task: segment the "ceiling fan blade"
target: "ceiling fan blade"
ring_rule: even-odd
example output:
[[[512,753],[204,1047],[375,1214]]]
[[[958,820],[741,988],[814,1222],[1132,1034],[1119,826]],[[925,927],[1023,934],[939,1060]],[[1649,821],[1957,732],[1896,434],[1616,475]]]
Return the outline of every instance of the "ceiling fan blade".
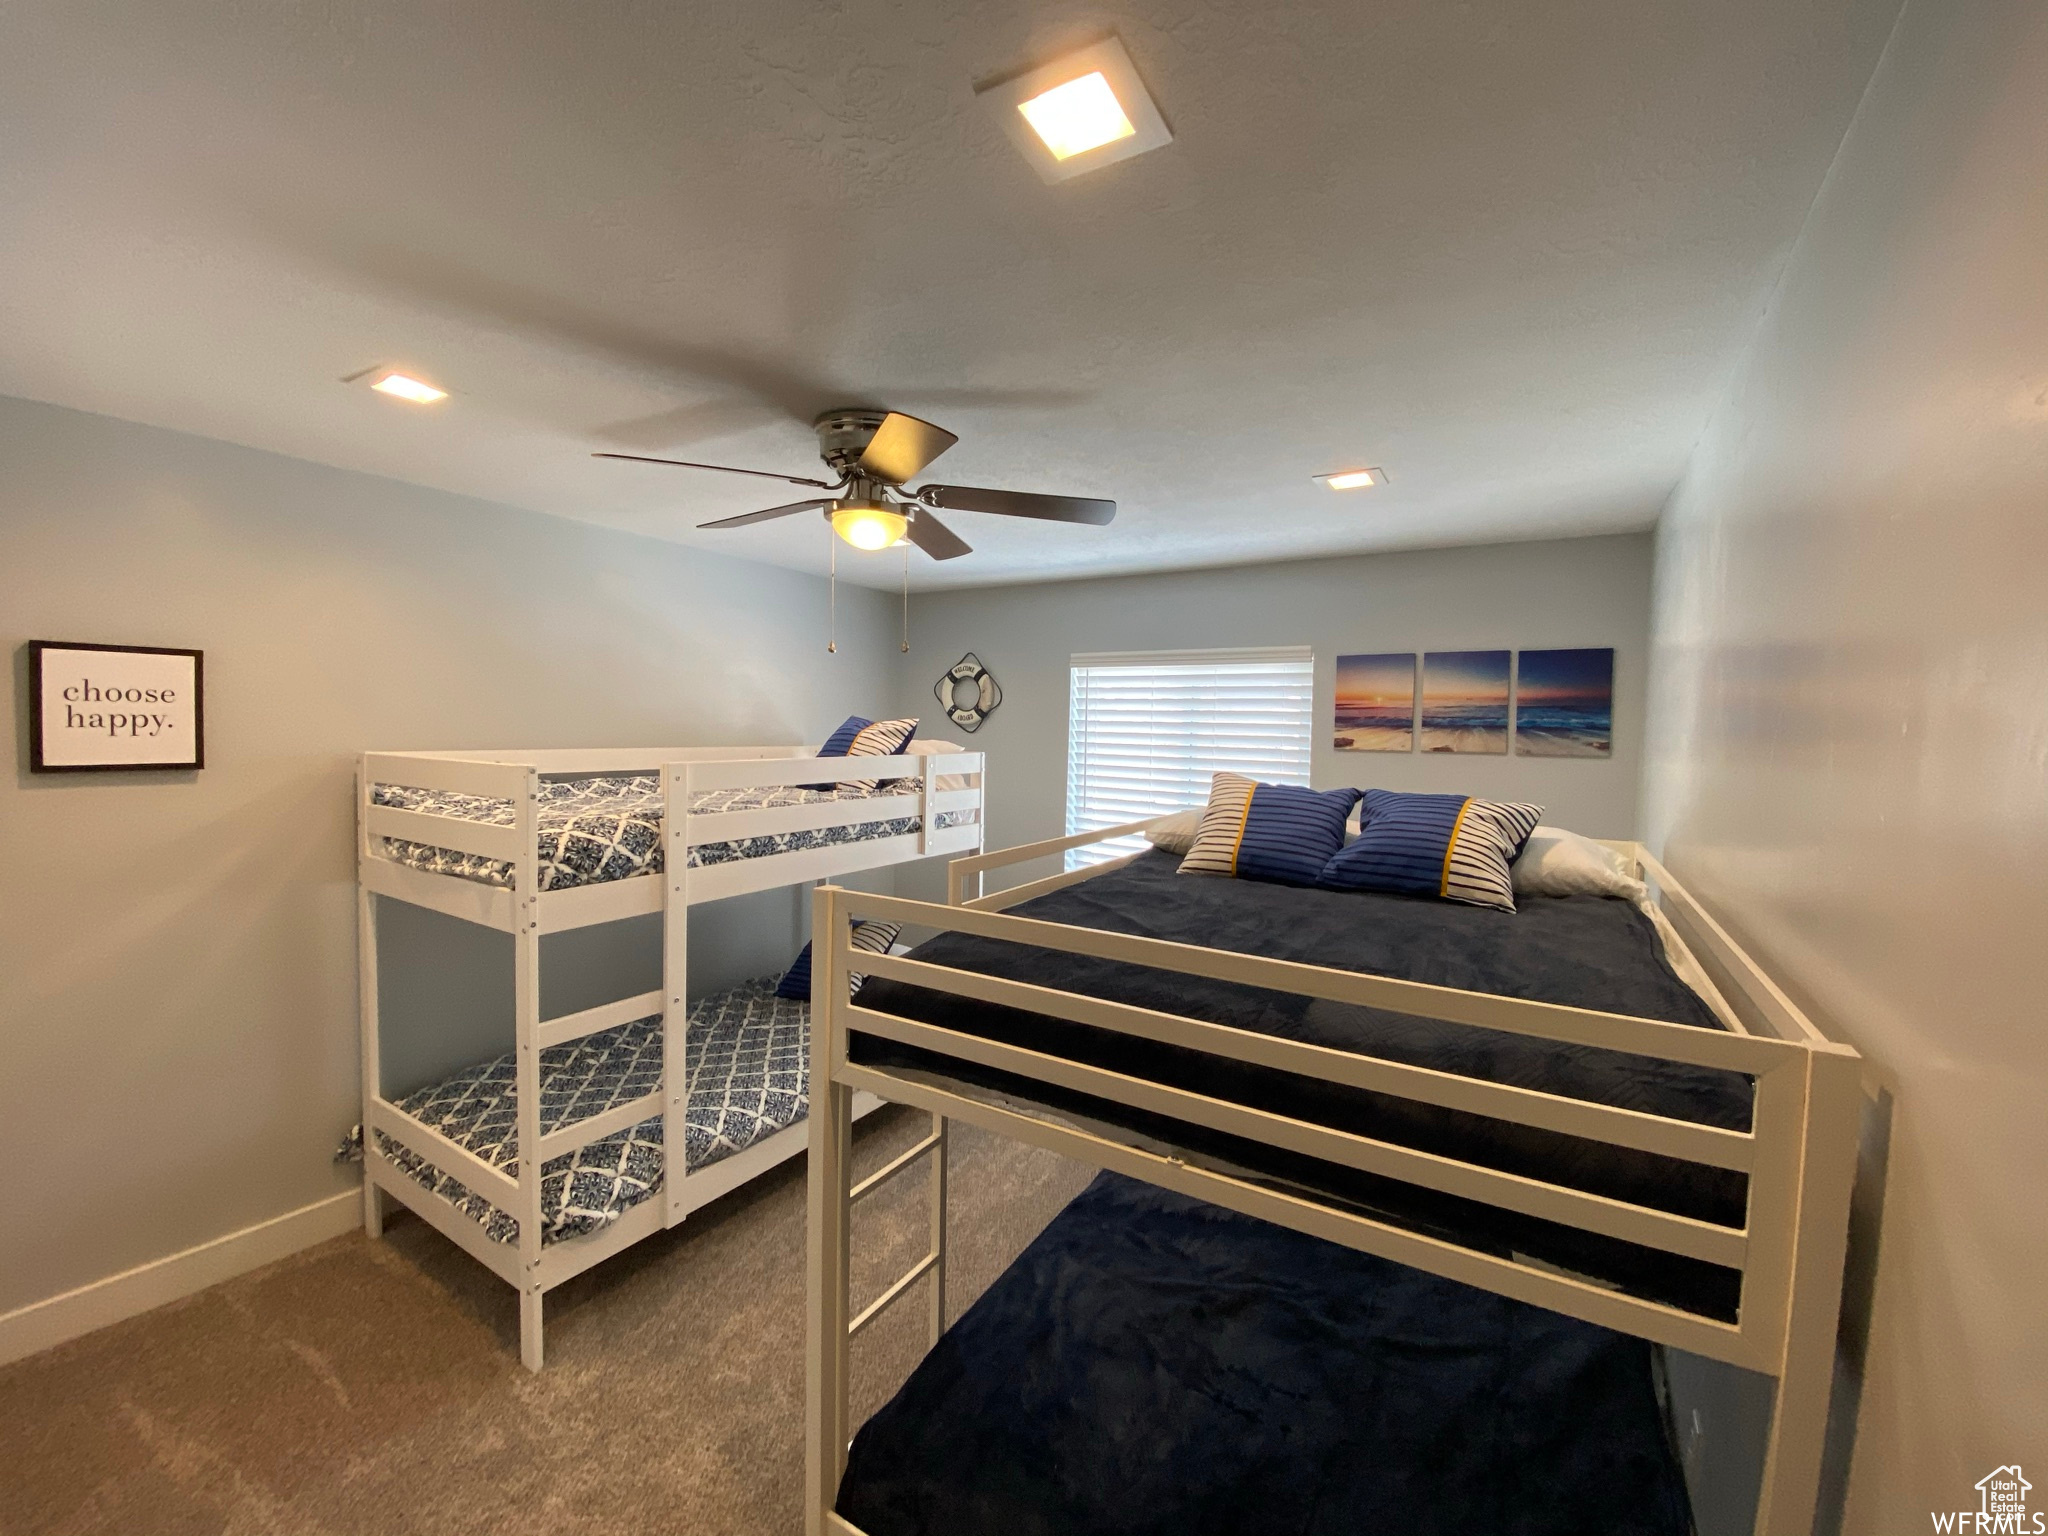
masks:
[[[835,488],[833,483],[816,479],[728,466],[613,452],[598,452],[591,455],[596,457],[701,469],[775,479],[796,485],[827,489]]]
[[[1104,526],[1113,520],[1117,506],[1113,500],[1061,496],[959,486],[931,485],[917,491],[918,500],[936,507]]]
[[[957,436],[925,421],[897,412],[889,412],[862,453],[858,466],[862,472],[875,478],[898,485],[916,475],[958,441]]]
[[[906,530],[906,537],[926,554],[937,560],[946,560],[971,553],[971,547],[927,511],[917,510],[911,517]]]
[[[828,508],[834,504],[830,499],[814,499],[783,505],[713,521],[697,526],[701,529],[720,529],[744,526],[814,509]]]

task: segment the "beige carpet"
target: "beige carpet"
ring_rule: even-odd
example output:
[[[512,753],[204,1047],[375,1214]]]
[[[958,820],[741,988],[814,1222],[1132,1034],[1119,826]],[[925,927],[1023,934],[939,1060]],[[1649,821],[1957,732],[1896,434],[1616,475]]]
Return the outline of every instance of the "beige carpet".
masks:
[[[111,1532],[129,1536],[463,1533],[737,1536],[800,1530],[804,1178],[801,1158],[549,1295],[546,1372],[533,1377],[518,1364],[515,1294],[417,1219],[395,1219],[381,1244],[353,1234],[0,1371],[0,1534]],[[952,1315],[973,1299],[1092,1175],[1081,1165],[956,1126],[951,1207]],[[925,1248],[923,1174],[907,1174],[859,1208],[854,1235],[856,1303],[874,1295]],[[884,1401],[923,1351],[926,1310],[920,1290],[875,1324],[853,1346],[856,1417]],[[886,1109],[856,1130],[856,1166],[871,1169],[925,1133],[926,1116]]]

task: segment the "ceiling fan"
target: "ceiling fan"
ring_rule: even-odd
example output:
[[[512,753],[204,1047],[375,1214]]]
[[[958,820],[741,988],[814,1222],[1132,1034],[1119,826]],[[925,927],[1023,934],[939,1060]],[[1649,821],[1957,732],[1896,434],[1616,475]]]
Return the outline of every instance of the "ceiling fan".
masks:
[[[886,549],[907,540],[934,559],[946,560],[970,553],[972,548],[936,518],[932,509],[960,510],[1100,526],[1113,521],[1115,501],[938,484],[906,490],[905,485],[958,440],[954,434],[907,414],[860,408],[839,408],[822,413],[813,423],[823,461],[839,478],[835,481],[634,454],[603,452],[592,456],[695,468],[774,479],[822,491],[822,496],[704,523],[706,529],[732,528],[819,509],[841,539],[862,550]]]

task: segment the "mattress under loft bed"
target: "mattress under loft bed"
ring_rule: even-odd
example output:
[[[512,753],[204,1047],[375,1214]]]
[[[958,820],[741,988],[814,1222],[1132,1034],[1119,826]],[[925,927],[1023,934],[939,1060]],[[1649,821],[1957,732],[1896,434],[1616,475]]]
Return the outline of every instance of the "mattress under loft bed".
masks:
[[[821,757],[810,746],[365,754],[358,767],[358,918],[365,1142],[364,1229],[380,1234],[383,1196],[396,1198],[519,1291],[522,1362],[542,1369],[544,1293],[628,1245],[671,1225],[802,1148],[801,1107],[782,1092],[749,1117],[734,1106],[744,1083],[706,1080],[694,1039],[685,1047],[689,913],[693,904],[981,847],[985,758],[933,742],[895,756]],[[509,933],[515,1004],[515,1053],[397,1103],[382,1096],[377,937],[380,895]],[[661,988],[555,1018],[540,1016],[542,935],[655,913],[661,914]],[[735,1010],[785,1044],[800,1031],[800,1014],[741,989],[699,1005],[695,1017],[717,1028]],[[687,1085],[671,1084],[662,1062],[688,1057]],[[531,1164],[516,1156],[520,1144],[539,1149]],[[880,1106],[864,1095],[855,1113]]]
[[[1692,1536],[1685,1482],[1667,1436],[1649,1343],[1106,1172],[1069,1204],[960,1318],[853,1437],[836,1512],[870,1536],[1239,1536],[1243,1533],[1570,1536]]]
[[[847,1106],[856,1089],[928,1109],[938,1125],[955,1116],[1192,1198],[1626,1336],[1687,1349],[1771,1375],[1777,1398],[1758,1532],[1805,1532],[1814,1509],[1861,1092],[1859,1058],[1824,1039],[1661,866],[1630,845],[1664,920],[1604,897],[1539,898],[1512,915],[1431,902],[1177,877],[1171,857],[1146,853],[947,908],[822,888],[813,930],[823,936],[813,1019],[819,1066],[811,1128],[813,1301],[807,1516],[811,1532],[860,1532],[839,1506],[848,1425],[842,1345],[927,1269],[943,1270],[943,1223],[935,1213],[933,1254],[856,1317],[846,1296]],[[905,958],[861,959],[871,979],[857,1000],[841,1002],[848,922],[878,916],[939,932]],[[1139,824],[955,862],[953,892],[988,868],[1138,830]],[[898,1431],[932,1411],[972,1416],[973,1393],[956,1379],[897,1424]],[[1709,977],[1727,1017],[1680,980],[1681,972]],[[1041,1334],[1087,1329],[1054,1309],[1033,1324]],[[863,1488],[889,1480],[869,1457]],[[1040,1506],[1021,1500],[1018,1530]]]

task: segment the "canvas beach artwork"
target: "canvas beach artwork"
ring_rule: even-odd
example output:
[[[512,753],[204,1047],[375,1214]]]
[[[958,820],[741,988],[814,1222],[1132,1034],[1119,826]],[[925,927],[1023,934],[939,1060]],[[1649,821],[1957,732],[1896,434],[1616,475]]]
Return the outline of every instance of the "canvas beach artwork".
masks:
[[[1339,751],[1410,753],[1414,747],[1417,674],[1415,653],[1339,655],[1336,662],[1333,747]]]
[[[1610,648],[1521,650],[1517,662],[1515,748],[1516,755],[1547,757],[1608,757],[1612,751],[1612,699],[1614,651]]]
[[[1426,753],[1464,753],[1504,755],[1508,752],[1510,663],[1512,654],[1508,650],[1425,652],[1421,712],[1420,750]]]

